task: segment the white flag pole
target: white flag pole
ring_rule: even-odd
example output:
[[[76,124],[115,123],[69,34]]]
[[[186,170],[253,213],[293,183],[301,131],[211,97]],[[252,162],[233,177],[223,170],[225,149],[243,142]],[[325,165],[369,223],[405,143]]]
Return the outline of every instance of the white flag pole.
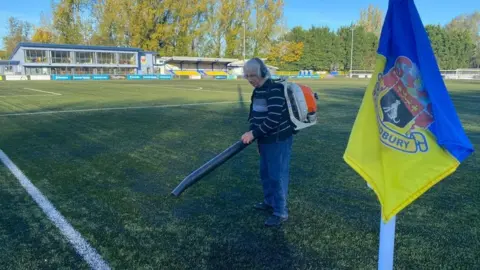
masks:
[[[396,217],[397,216],[393,216],[386,224],[380,217],[380,237],[379,242],[378,263],[378,270],[393,270],[394,256],[395,233]],[[367,183],[368,187],[373,190],[373,188]]]
[[[394,216],[385,224],[381,219],[380,224],[380,233],[378,267],[379,270],[393,270],[394,256],[395,230],[396,220],[396,216]]]

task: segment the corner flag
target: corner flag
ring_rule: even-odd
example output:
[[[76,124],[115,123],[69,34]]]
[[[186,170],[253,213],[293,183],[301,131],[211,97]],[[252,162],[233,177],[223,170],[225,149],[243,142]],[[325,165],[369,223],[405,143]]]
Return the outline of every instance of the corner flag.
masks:
[[[348,145],[344,155],[344,160],[369,183],[377,195],[382,207],[382,220],[388,221],[434,185],[455,171],[463,160],[473,153],[473,147],[466,135],[449,96],[441,75],[430,43],[413,0],[390,0],[380,39],[375,71],[367,89],[350,135]]]

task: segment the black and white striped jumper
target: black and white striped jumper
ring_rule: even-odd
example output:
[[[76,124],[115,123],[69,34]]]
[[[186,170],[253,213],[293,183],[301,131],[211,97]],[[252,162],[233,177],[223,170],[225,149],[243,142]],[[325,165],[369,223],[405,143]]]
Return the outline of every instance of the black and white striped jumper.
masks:
[[[284,86],[269,79],[268,79],[262,87],[254,89],[251,98],[250,112],[249,116],[250,128],[253,132],[253,136],[257,139],[258,143],[264,144],[282,141],[293,135],[293,127],[288,114],[287,105],[284,95]]]

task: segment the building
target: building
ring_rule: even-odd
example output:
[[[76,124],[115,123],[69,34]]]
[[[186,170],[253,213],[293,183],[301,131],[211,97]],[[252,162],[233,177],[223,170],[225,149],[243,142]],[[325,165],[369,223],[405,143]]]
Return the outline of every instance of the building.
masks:
[[[58,44],[26,43],[19,43],[13,52],[8,64],[4,60],[1,64],[5,74],[11,73],[14,75],[54,75],[77,74],[153,74],[154,60],[156,53],[143,51],[138,48],[78,45]]]
[[[243,67],[244,61],[237,59],[174,56],[170,57],[160,56],[155,52],[144,51],[138,48],[61,44],[19,43],[8,61],[0,61],[0,75],[136,75],[157,74],[170,75],[176,77],[187,77],[193,79],[210,78],[208,77],[221,78],[243,76]],[[274,75],[277,67],[268,66]]]

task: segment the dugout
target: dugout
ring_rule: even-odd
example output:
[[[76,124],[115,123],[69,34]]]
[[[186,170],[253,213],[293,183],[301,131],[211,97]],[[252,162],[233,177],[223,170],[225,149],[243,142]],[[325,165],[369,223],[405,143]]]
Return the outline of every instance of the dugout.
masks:
[[[222,58],[189,57],[179,56],[174,56],[172,57],[158,57],[155,62],[155,69],[158,73],[167,74],[171,74],[180,77],[186,76],[190,78],[196,78],[222,76],[228,76],[228,65],[233,62],[238,61],[238,59]]]

